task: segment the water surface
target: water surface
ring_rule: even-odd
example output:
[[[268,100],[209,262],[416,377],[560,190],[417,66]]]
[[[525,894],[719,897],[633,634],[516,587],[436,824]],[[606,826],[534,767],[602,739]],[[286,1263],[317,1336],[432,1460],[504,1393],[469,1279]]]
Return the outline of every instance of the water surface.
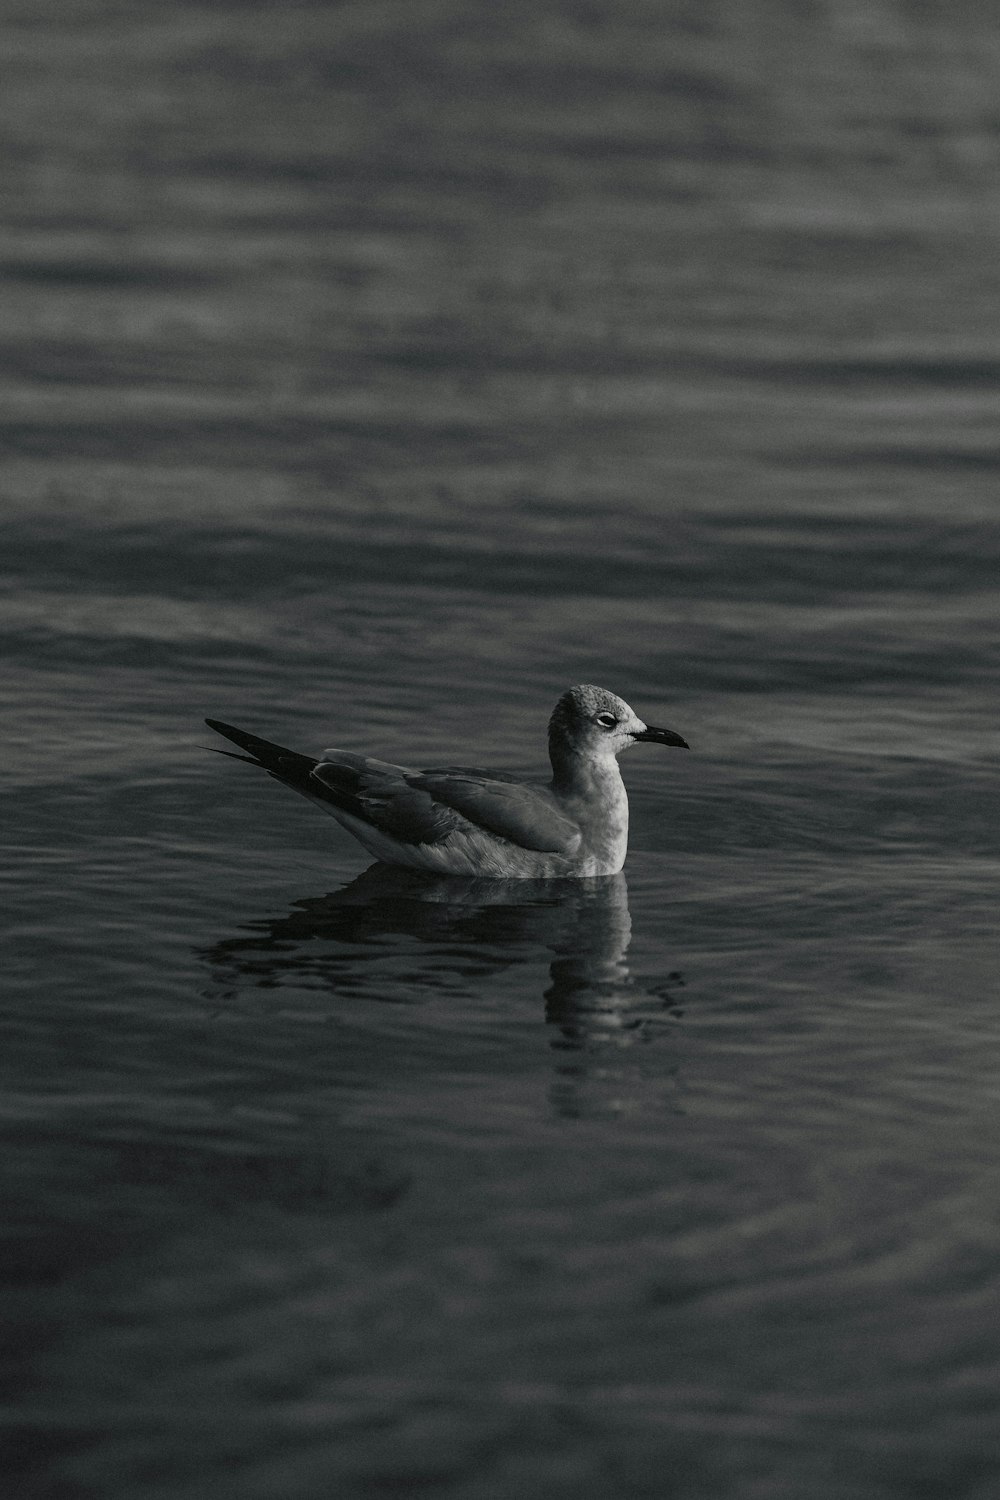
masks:
[[[989,1500],[1000,1481],[998,1127],[996,685],[998,667],[996,41],[979,9],[572,4],[427,3],[399,6],[37,6],[5,19],[4,157],[12,165],[0,242],[0,514],[7,781],[4,1219],[9,1471],[20,1495],[104,1500],[424,1495],[767,1500]],[[411,761],[540,771],[550,705],[578,680],[605,684],[692,743],[684,757],[638,746],[623,763],[632,798],[632,850],[623,878],[570,884],[425,882],[379,869],[310,804],[206,751],[208,713],[309,752],[332,743]]]

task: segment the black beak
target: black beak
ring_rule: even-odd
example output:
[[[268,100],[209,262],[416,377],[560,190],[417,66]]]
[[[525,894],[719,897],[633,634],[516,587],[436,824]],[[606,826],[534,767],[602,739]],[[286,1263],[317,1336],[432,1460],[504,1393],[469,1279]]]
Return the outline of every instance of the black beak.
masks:
[[[639,741],[657,743],[674,747],[689,748],[687,742],[678,734],[671,730],[648,726],[641,732],[633,735],[634,740]]]

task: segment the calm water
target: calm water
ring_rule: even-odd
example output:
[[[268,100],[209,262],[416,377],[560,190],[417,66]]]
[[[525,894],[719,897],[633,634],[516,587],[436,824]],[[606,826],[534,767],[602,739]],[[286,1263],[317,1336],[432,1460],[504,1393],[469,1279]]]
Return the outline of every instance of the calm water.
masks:
[[[28,1500],[303,1500],[394,1495],[563,1500],[990,1500],[1000,1492],[1000,1041],[995,927],[1000,868],[996,688],[1000,657],[997,375],[1000,42],[988,6],[621,3],[129,6],[49,3],[7,11],[0,139],[7,168],[0,236],[0,489],[6,804],[4,1066],[5,1474]],[[634,835],[624,878],[564,885],[421,881],[384,871],[305,801],[204,750],[210,713],[308,751],[333,743],[412,761],[539,769],[550,705],[570,682],[602,682],[690,739],[689,756],[639,746],[626,760]]]

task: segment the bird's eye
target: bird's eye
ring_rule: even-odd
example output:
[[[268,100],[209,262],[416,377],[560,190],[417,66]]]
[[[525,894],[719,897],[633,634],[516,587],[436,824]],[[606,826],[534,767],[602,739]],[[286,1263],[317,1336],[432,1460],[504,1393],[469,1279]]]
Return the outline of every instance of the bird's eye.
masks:
[[[618,721],[614,714],[607,712],[596,715],[596,722],[605,728],[612,728],[616,726]]]

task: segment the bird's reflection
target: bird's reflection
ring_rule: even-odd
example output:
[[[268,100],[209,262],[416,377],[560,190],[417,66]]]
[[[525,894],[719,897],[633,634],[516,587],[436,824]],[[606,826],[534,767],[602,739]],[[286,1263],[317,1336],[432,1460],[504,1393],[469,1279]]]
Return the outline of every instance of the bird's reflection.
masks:
[[[536,984],[533,966],[548,958],[549,979],[543,993],[545,1019],[553,1029],[553,1104],[563,1115],[587,1112],[580,1091],[603,1078],[612,1096],[625,1049],[650,1040],[680,1014],[675,997],[676,974],[648,988],[636,984],[626,962],[632,931],[625,875],[569,880],[517,880],[438,878],[376,863],[340,890],[324,897],[298,900],[287,915],[253,923],[242,934],[219,942],[205,954],[223,993],[231,994],[247,985],[274,987],[299,979],[358,994],[365,972],[397,949],[400,937],[427,947],[427,976],[442,990],[459,975],[464,984],[520,965]],[[412,950],[404,974],[381,971],[377,999],[402,1002],[413,995]]]

